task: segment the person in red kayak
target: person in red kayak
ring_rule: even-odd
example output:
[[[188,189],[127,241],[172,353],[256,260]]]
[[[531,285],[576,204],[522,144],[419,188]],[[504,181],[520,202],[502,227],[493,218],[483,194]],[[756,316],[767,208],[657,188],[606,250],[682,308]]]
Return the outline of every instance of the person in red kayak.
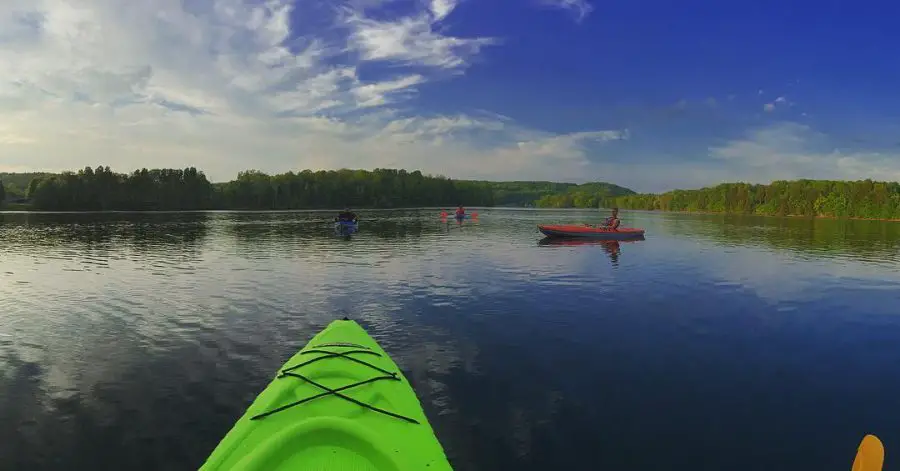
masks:
[[[615,231],[617,230],[620,224],[620,220],[618,218],[618,208],[612,208],[612,212],[611,216],[606,219],[604,223],[601,227],[607,229]]]
[[[461,205],[458,205],[458,206],[455,213],[455,217],[458,218],[465,218],[466,214],[465,208]]]

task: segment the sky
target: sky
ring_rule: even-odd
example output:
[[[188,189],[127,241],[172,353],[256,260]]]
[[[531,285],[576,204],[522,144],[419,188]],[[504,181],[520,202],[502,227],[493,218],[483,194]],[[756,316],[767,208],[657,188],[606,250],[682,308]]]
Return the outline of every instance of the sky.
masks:
[[[706,186],[729,181],[764,183],[779,179],[807,178],[900,180],[900,62],[896,54],[900,39],[888,2],[825,0],[684,0],[160,0],[3,0],[0,4],[0,171],[66,170],[106,164],[122,173],[137,168],[197,166],[215,181],[227,181],[246,168],[271,172],[347,168],[402,168],[453,177],[499,180],[607,181],[645,192]]]

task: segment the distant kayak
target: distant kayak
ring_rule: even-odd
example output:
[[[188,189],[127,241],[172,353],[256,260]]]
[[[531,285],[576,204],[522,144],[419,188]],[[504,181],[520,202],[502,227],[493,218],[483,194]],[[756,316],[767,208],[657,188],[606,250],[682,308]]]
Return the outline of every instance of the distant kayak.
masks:
[[[459,220],[468,219],[478,219],[478,213],[464,214],[460,215],[454,214],[441,213],[441,219],[447,220],[451,218]]]
[[[643,229],[631,228],[620,228],[613,230],[583,225],[538,225],[538,229],[546,236],[550,238],[586,238],[600,240],[629,240],[642,238],[645,232]]]
[[[356,322],[345,319],[332,322],[281,368],[276,377],[256,399],[214,450],[200,470],[204,471],[223,470],[411,470],[452,471],[451,467],[410,384],[387,354]]]
[[[357,232],[359,227],[358,221],[355,222],[351,221],[336,221],[334,224],[335,231],[341,235],[349,235]]]

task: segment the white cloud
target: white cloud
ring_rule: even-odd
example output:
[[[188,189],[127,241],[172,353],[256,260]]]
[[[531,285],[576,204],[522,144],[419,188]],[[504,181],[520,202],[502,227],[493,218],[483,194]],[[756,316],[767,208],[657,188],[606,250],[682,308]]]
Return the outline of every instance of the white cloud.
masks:
[[[704,187],[726,182],[769,183],[773,181],[807,178],[815,179],[853,180],[870,178],[874,180],[900,181],[900,151],[876,151],[848,148],[837,150],[832,137],[799,122],[779,122],[749,130],[745,135],[706,148],[706,159],[685,159],[683,149],[674,149],[669,153],[661,152],[650,159],[632,158],[626,165],[615,161],[605,161],[590,165],[591,172],[605,179],[641,192],[665,192],[676,188],[687,189]],[[635,139],[645,138],[635,131]]]
[[[593,12],[594,7],[586,0],[538,0],[541,5],[561,9],[569,12],[574,16],[576,21],[580,22]]]
[[[870,179],[900,181],[900,154],[859,151],[842,151],[834,148],[826,136],[805,125],[791,122],[784,122],[751,131],[745,138],[731,141],[722,146],[710,148],[710,156],[728,165],[730,174],[740,175],[739,179],[746,181],[767,182],[775,180],[804,178],[817,179]]]
[[[788,101],[785,96],[777,96],[772,102],[764,104],[763,107],[764,111],[769,112],[774,112],[778,108],[786,106],[790,107],[794,106],[794,103]]]
[[[346,9],[342,20],[350,30],[349,42],[351,48],[359,52],[365,61],[394,61],[409,65],[416,65],[436,67],[444,69],[465,69],[469,58],[479,53],[482,47],[497,43],[493,38],[463,38],[446,36],[434,30],[434,23],[448,15],[456,7],[454,2],[446,0],[437,0],[431,3],[431,11],[391,20],[378,20],[366,17],[360,10]]]
[[[457,176],[499,177],[514,174],[520,177],[583,180],[596,176],[585,172],[591,144],[628,136],[613,129],[559,135],[521,127],[508,118],[476,111],[455,116],[413,113],[408,105],[425,82],[464,73],[484,47],[502,47],[496,38],[453,36],[434,26],[457,8],[456,0],[432,0],[413,14],[387,19],[384,12],[372,16],[374,2],[341,8],[329,27],[312,27],[307,2],[232,0],[187,3],[177,0],[82,0],[7,0],[0,3],[0,145],[0,167],[61,170],[105,163],[123,172],[137,167],[201,167],[217,180],[232,178],[240,169],[257,168],[267,171],[344,167],[367,168],[392,166]],[[383,64],[389,72],[374,80],[359,71],[368,64]]]
[[[431,0],[430,3],[429,8],[436,22],[445,18],[454,10],[457,4],[457,0]]]

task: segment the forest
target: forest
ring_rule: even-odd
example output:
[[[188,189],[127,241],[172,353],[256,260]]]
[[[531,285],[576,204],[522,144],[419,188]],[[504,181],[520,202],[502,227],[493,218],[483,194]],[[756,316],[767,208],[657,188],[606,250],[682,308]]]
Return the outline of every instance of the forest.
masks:
[[[900,182],[878,182],[870,180],[852,181],[804,180],[776,181],[769,184],[727,183],[695,190],[676,190],[660,194],[636,194],[608,198],[603,201],[604,206],[628,209],[696,212],[707,212],[791,216],[886,219],[900,219]]]
[[[337,208],[347,206],[355,208],[384,208],[438,206],[534,206],[546,208],[591,208],[616,206],[625,209],[793,216],[886,219],[900,219],[900,182],[803,180],[777,181],[767,184],[729,183],[695,190],[676,190],[658,194],[638,194],[627,188],[603,182],[581,184],[519,181],[503,182],[459,180],[396,169],[305,171],[271,175],[255,170],[241,171],[233,181],[214,184],[197,168],[136,170],[129,174],[114,173],[109,167],[86,168],[76,172],[52,173],[0,173],[0,202],[7,201],[7,208],[63,211],[78,210],[191,210],[226,209],[268,210]]]
[[[41,178],[50,175],[46,173],[4,173],[0,172],[0,186],[4,191],[3,196],[7,199],[13,200],[24,199],[27,197],[27,190],[30,183],[34,178]],[[0,203],[5,199],[0,196]]]
[[[379,208],[465,205],[470,206],[527,206],[548,195],[568,192],[575,188],[585,188],[598,191],[598,196],[632,194],[631,190],[605,183],[595,183],[583,185],[545,182],[495,182],[458,180],[395,169],[316,171],[308,170],[271,175],[255,170],[240,172],[235,180],[223,183],[213,183],[197,168],[137,170],[129,174],[118,174],[103,166],[58,174],[0,174],[0,181],[7,186],[7,201],[27,200],[29,209],[62,211],[245,209],[249,210],[337,208],[347,206],[358,208]]]

